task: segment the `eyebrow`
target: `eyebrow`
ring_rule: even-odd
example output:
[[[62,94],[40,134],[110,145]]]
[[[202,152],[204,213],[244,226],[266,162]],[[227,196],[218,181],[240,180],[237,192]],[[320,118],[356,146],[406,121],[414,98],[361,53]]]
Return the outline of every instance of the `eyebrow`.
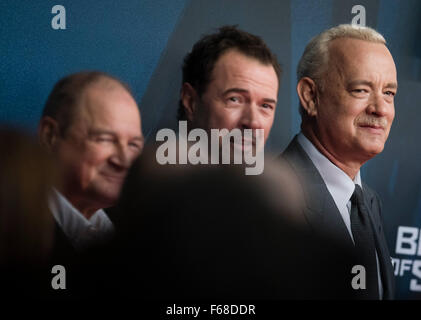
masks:
[[[89,133],[90,136],[107,135],[117,136],[118,135],[114,132],[109,130],[101,129],[91,129]],[[144,137],[142,136],[137,136],[131,139],[132,140],[138,140],[142,142],[144,141]]]
[[[224,96],[228,94],[233,92],[236,93],[249,93],[249,91],[245,89],[239,88],[230,88],[223,92],[223,94]],[[266,98],[264,98],[263,101],[266,102],[272,103],[276,104],[277,103],[276,99]]]
[[[398,87],[397,83],[389,83],[384,87],[392,89],[397,89]]]
[[[102,135],[102,134],[107,135],[111,135],[115,136],[116,135],[115,132],[107,130],[101,129],[93,129],[89,130],[89,132],[90,137],[91,136]]]
[[[136,136],[138,137],[134,137],[134,138],[130,140],[137,140],[143,142],[144,142],[144,137],[142,136]]]
[[[357,81],[353,81],[348,84],[349,86],[358,85],[366,85],[372,87],[372,82],[364,80],[355,80]],[[388,82],[385,86],[385,88],[396,89],[398,88],[397,83],[393,82],[389,83]]]

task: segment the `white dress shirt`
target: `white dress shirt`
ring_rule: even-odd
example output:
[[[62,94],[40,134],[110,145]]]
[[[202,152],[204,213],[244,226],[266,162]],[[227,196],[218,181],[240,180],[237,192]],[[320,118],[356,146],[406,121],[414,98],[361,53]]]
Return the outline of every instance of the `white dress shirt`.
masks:
[[[114,226],[108,217],[102,209],[97,211],[88,219],[84,216],[59,192],[54,188],[49,199],[49,207],[56,221],[74,248],[78,251],[82,251],[94,245],[97,245],[105,242],[111,239],[114,233]]]
[[[352,241],[354,241],[351,229],[350,213],[351,207],[351,200],[350,200],[355,188],[355,184],[357,184],[362,188],[360,173],[359,170],[353,181],[344,171],[343,171],[335,165],[327,158],[305,137],[303,133],[298,134],[298,141],[313,163],[320,174],[340,213],[347,228]],[[378,257],[376,251],[376,256],[378,275],[378,277],[380,300],[383,296],[383,287],[382,285]]]

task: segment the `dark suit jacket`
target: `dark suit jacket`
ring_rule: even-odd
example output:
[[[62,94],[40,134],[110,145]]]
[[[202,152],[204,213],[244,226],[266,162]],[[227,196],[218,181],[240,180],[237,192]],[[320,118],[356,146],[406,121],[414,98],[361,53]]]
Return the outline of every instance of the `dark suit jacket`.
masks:
[[[276,174],[276,184],[268,177],[273,172],[265,165],[265,173],[257,176],[244,176],[244,167],[226,166],[193,166],[165,167],[156,163],[155,153],[144,152],[129,172],[117,209],[122,217],[121,232],[117,233],[114,255],[110,260],[120,263],[108,274],[117,276],[111,279],[109,292],[118,293],[123,299],[134,298],[143,300],[180,301],[219,299],[347,299],[355,296],[355,290],[341,294],[343,290],[341,281],[347,277],[351,280],[347,258],[342,247],[334,243],[315,238],[308,230],[308,225],[300,219],[301,210],[285,203],[293,198],[285,189],[291,189],[291,182],[286,176]]]
[[[55,226],[54,239],[49,266],[48,282],[50,282],[52,277],[51,270],[52,266],[57,265],[61,265],[65,267],[66,273],[66,290],[53,290],[49,287],[49,299],[80,299],[103,298],[103,281],[111,276],[107,273],[113,268],[111,266],[104,269],[104,265],[110,264],[107,258],[106,252],[110,248],[108,243],[103,246],[96,246],[82,252],[78,252],[72,245],[70,241],[55,220]]]
[[[352,249],[354,245],[341,215],[320,174],[304,150],[299,143],[296,136],[283,153],[282,156],[289,164],[297,176],[303,189],[306,205],[304,212],[305,217],[310,227],[314,233],[322,237],[327,236],[345,247]],[[393,299],[395,288],[393,268],[383,229],[381,218],[381,204],[377,194],[366,185],[363,184],[364,199],[366,203],[366,207],[370,210],[370,216],[374,231],[383,287],[383,299]]]

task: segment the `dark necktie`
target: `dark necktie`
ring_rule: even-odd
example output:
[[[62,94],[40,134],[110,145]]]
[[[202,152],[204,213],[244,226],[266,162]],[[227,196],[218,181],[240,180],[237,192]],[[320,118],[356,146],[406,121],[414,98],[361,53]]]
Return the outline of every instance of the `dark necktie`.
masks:
[[[351,207],[351,214],[350,218],[351,222],[351,229],[353,236],[355,245],[357,260],[358,264],[364,266],[366,271],[366,289],[360,291],[362,299],[379,299],[378,282],[375,239],[372,226],[369,215],[369,212],[364,202],[363,193],[361,188],[359,185],[355,185],[355,189],[351,199],[352,206]]]

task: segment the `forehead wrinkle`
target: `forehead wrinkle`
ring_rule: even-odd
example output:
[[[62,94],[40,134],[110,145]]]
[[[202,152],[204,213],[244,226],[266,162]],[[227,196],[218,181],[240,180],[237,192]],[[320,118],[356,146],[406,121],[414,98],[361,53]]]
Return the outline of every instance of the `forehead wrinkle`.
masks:
[[[103,90],[104,87],[92,86],[88,86],[82,94],[75,113],[74,124],[78,125],[78,129],[84,131],[80,133],[83,133],[89,135],[91,130],[101,129],[105,129],[106,127],[101,119],[104,118],[104,114],[101,110],[105,108],[97,100],[98,98],[95,91],[99,90]],[[103,123],[102,127],[97,125]]]
[[[376,63],[380,63],[380,66],[393,67],[396,74],[396,68],[393,57],[385,44],[350,38],[345,38],[332,41],[331,45],[336,59],[342,64],[344,70],[348,70],[351,75],[359,68],[358,63],[359,59],[363,59],[365,63],[374,59]],[[362,50],[366,50],[366,54],[362,54]],[[355,52],[355,55],[351,55],[351,52]],[[348,50],[344,49],[348,46]],[[381,62],[377,60],[381,58]],[[342,39],[342,46],[340,43]],[[357,64],[356,69],[354,66]]]
[[[229,84],[229,82],[233,80],[235,82],[232,87],[230,87],[224,92],[229,92],[230,90],[235,89],[235,92],[241,93],[246,95],[250,97],[256,97],[256,93],[259,97],[259,99],[272,100],[276,101],[277,97],[276,92],[277,94],[277,88],[274,87],[270,81],[260,80],[252,77],[237,73],[233,73],[232,77],[226,80],[225,85]],[[270,91],[274,90],[273,97]]]
[[[229,90],[231,87],[226,88],[230,81],[234,80],[236,82],[231,86],[234,88],[244,89],[250,93],[250,85],[244,86],[238,85],[238,81],[245,83],[251,83],[261,87],[269,87],[277,91],[279,88],[279,82],[275,71],[272,65],[267,65],[262,63],[258,60],[233,50],[228,52],[221,56],[215,64],[210,77],[209,85],[211,85],[213,81],[217,81],[216,72],[218,72],[223,79],[223,91]],[[239,69],[234,62],[245,59],[249,61],[253,65],[253,69],[257,65],[263,68],[269,68],[275,76],[276,82],[275,80],[276,85],[273,85],[270,77],[266,76],[261,80],[261,76],[257,79],[248,72],[248,70]],[[234,54],[238,55],[231,58],[232,61],[227,61],[227,56]],[[261,73],[268,73],[261,70],[258,71]],[[267,98],[273,98],[272,96]]]
[[[347,41],[352,40],[358,40],[354,39],[342,38],[344,39],[335,39],[336,41],[332,41],[332,48],[330,48],[330,59],[329,64],[331,72],[336,72],[340,80],[341,87],[346,87],[350,85],[353,81],[367,82],[368,85],[373,86],[373,81],[365,79],[367,74],[361,73],[359,66],[354,67],[356,63],[358,65],[358,58],[352,56],[346,51],[345,51],[343,46],[339,46],[339,40]],[[354,78],[357,74],[360,78]]]
[[[76,106],[81,106],[85,101],[86,103],[87,98],[94,89],[94,91],[98,90],[111,91],[117,89],[121,89],[125,91],[127,91],[127,89],[118,82],[116,80],[104,77],[101,77],[94,82],[87,85],[83,88],[79,95],[78,101],[76,102]]]

